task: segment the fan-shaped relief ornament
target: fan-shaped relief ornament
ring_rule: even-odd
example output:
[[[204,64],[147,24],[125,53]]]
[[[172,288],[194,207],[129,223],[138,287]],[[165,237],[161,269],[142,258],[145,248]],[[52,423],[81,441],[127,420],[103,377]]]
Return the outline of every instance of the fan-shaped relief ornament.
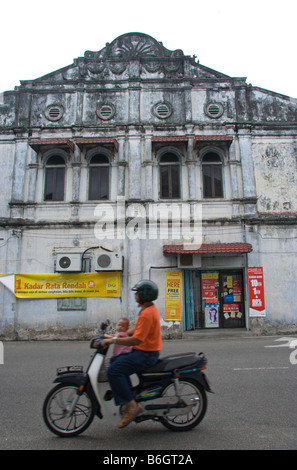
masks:
[[[154,57],[158,56],[157,49],[155,43],[148,36],[142,37],[139,35],[135,35],[131,34],[133,35],[128,35],[118,38],[112,43],[108,47],[107,52],[108,56],[121,59],[128,60],[144,57]]]
[[[165,48],[162,43],[157,41],[151,36],[141,33],[128,33],[117,38],[110,44],[106,44],[106,52],[108,57],[124,57],[128,59],[143,58],[179,58],[183,58],[183,51],[179,50],[171,51]]]
[[[107,43],[105,48],[98,52],[88,51],[85,52],[83,60],[79,60],[77,64],[79,68],[80,76],[85,77],[98,78],[107,76],[110,72],[117,75],[123,74],[127,69],[129,61],[140,61],[142,70],[151,73],[163,73],[167,75],[183,74],[183,53],[181,50],[171,51],[165,48],[162,43],[158,42],[150,36],[140,33],[128,33],[117,38],[111,43]]]

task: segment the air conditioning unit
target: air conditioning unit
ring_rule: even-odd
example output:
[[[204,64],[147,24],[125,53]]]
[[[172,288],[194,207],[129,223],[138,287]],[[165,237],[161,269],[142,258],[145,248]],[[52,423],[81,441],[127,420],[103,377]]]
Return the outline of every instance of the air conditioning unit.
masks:
[[[123,268],[123,258],[121,254],[112,252],[100,253],[96,255],[96,261],[95,270],[98,271],[121,271]]]
[[[56,272],[81,272],[82,268],[81,254],[75,253],[61,253],[56,256],[56,266],[55,268]]]
[[[178,267],[183,269],[190,268],[200,268],[201,266],[201,254],[191,253],[183,253],[178,255]]]

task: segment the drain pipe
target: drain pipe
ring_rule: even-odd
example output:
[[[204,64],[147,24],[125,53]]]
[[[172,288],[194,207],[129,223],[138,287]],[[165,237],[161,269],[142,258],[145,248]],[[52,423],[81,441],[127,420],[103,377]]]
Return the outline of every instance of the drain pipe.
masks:
[[[154,269],[165,269],[178,268],[178,266],[176,265],[174,266],[150,266],[149,271],[149,280],[151,280],[151,270]]]

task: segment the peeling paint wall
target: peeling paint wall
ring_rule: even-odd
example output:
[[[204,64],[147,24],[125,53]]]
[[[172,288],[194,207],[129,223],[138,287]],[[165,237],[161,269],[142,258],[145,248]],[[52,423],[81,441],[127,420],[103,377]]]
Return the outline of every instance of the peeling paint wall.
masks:
[[[297,211],[296,184],[297,154],[297,144],[283,140],[269,143],[256,143],[253,145],[255,176],[259,196],[258,203],[258,208],[259,212],[271,212],[278,213],[282,212],[293,213]]]
[[[1,177],[0,212],[0,273],[54,273],[56,254],[60,252],[81,253],[88,248],[101,245],[124,255],[121,299],[88,299],[85,303],[62,306],[56,299],[38,300],[18,300],[0,284],[0,337],[25,339],[84,338],[94,334],[99,323],[108,317],[114,324],[121,315],[128,316],[133,324],[138,313],[131,287],[137,280],[151,276],[160,286],[158,305],[163,320],[164,314],[165,271],[178,265],[176,256],[163,256],[162,246],[167,243],[179,243],[168,234],[168,238],[139,236],[147,231],[150,211],[155,214],[172,201],[160,199],[160,157],[164,151],[176,153],[179,160],[181,198],[173,202],[188,204],[193,218],[195,204],[202,203],[203,243],[249,242],[254,247],[243,266],[236,259],[233,265],[239,267],[258,266],[264,267],[267,317],[263,319],[247,319],[247,326],[258,332],[297,331],[297,317],[295,301],[296,243],[296,210],[297,100],[248,85],[244,78],[230,77],[204,66],[181,51],[170,51],[152,37],[138,33],[130,33],[117,38],[99,52],[88,51],[71,65],[34,80],[24,81],[12,92],[3,93],[0,102],[0,159]],[[108,201],[92,201],[88,199],[90,157],[97,152],[102,152],[109,158],[110,192]],[[48,157],[57,153],[65,159],[65,195],[63,201],[44,201],[45,167]],[[217,153],[222,170],[223,197],[205,199],[203,195],[202,157],[208,151]],[[97,237],[100,209],[106,204],[130,233],[118,239],[113,236],[102,240]],[[163,322],[163,335],[181,335],[184,325],[170,325]],[[218,263],[222,269],[232,267],[232,258],[226,257]],[[89,252],[88,269],[93,271],[95,252]],[[98,143],[78,144],[78,139],[99,139]],[[137,216],[140,220],[138,226],[130,220]],[[63,139],[63,144],[59,145],[55,139]],[[32,140],[42,143],[33,145]],[[213,266],[211,257],[208,266]]]

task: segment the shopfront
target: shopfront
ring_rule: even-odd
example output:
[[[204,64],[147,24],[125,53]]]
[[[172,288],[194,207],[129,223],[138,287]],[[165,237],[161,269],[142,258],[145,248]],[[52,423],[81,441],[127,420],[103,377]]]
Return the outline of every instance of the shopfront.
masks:
[[[245,306],[244,275],[243,270],[229,270],[184,270],[184,291],[185,295],[184,308],[184,315],[185,329],[216,328],[243,328],[246,326],[245,315]]]
[[[211,328],[248,328],[247,321],[248,308],[246,304],[247,298],[247,268],[248,264],[247,256],[252,250],[252,245],[245,243],[219,243],[215,244],[204,244],[196,250],[191,251],[181,246],[163,246],[164,255],[177,255],[178,267],[182,269],[183,285],[183,313],[184,331],[189,330]]]

